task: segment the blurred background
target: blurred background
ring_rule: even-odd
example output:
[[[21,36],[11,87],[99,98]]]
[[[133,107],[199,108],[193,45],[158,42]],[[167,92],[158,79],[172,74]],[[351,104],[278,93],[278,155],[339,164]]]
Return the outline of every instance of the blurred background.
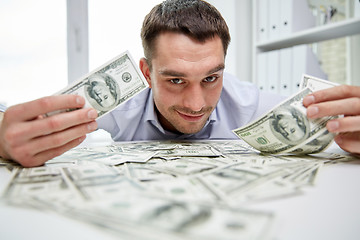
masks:
[[[0,102],[7,106],[53,94],[65,87],[69,83],[127,50],[131,53],[136,62],[142,57],[142,49],[140,37],[140,29],[144,17],[159,0],[136,0],[130,1],[106,0],[57,0],[53,1],[39,0],[0,0],[0,86]],[[294,59],[291,68],[294,72],[313,72],[319,76],[338,83],[360,85],[360,76],[358,66],[360,50],[359,0],[246,0],[239,1],[231,0],[213,0],[209,2],[218,8],[228,23],[232,36],[232,41],[229,48],[225,70],[242,80],[255,82],[263,91],[274,91],[287,96],[295,91],[295,87],[285,92],[281,90],[281,74],[285,68],[281,63],[281,50],[288,49]],[[281,16],[287,11],[289,20],[286,24],[292,28],[288,33],[275,35],[269,31],[275,27],[271,24],[278,24],[277,29],[281,29]],[[301,57],[295,57],[295,49],[304,45]],[[297,82],[301,74],[289,74],[287,78]],[[270,65],[265,60],[275,58],[275,65]],[[260,36],[259,31],[263,34],[265,28],[266,36]],[[284,1],[289,6],[284,10]],[[262,83],[264,76],[268,83]],[[342,28],[345,32],[338,35]],[[272,16],[280,16],[275,20]],[[301,24],[297,28],[296,23]]]

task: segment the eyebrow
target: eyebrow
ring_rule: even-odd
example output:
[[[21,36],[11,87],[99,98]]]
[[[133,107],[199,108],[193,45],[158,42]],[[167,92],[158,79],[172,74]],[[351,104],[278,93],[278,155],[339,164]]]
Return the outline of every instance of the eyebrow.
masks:
[[[186,74],[173,70],[169,70],[165,69],[166,70],[160,70],[159,73],[161,75],[177,77],[186,77]],[[222,63],[212,69],[208,71],[206,75],[210,75],[216,72],[223,70],[225,67],[226,66]]]

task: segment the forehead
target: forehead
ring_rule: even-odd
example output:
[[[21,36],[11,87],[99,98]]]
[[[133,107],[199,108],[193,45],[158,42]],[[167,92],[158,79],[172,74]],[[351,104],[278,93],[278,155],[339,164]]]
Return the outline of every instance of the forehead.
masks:
[[[213,38],[209,39],[204,42],[200,42],[183,34],[167,32],[158,36],[155,45],[156,52],[152,61],[153,66],[160,66],[170,68],[189,68],[195,71],[201,68],[212,68],[221,64],[224,64],[225,58],[221,39],[217,36]]]
[[[180,33],[172,32],[164,32],[159,35],[155,41],[155,50],[156,52],[155,57],[159,54],[164,54],[165,52],[169,52],[173,53],[181,51],[187,51],[193,54],[193,56],[201,54],[206,52],[206,50],[215,49],[215,48],[224,55],[222,43],[220,37],[216,36],[210,38],[205,41],[201,42],[184,34]]]

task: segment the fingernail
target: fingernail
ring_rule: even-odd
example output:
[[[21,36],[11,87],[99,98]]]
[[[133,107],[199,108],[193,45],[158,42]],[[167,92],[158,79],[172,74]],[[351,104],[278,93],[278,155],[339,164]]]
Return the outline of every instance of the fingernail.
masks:
[[[80,143],[84,141],[86,138],[86,136],[81,136],[83,137],[78,138],[78,140]]]
[[[88,111],[88,118],[91,119],[95,119],[96,118],[98,114],[97,114],[96,110],[92,109]]]
[[[339,124],[338,121],[329,121],[327,124],[327,129],[331,132],[337,132],[335,131],[339,128]]]
[[[318,107],[312,106],[311,106],[307,108],[307,116],[310,117],[314,116],[319,113],[319,111]]]
[[[83,98],[79,97],[76,97],[76,103],[80,105],[83,105],[84,103]]]
[[[308,105],[309,105],[315,102],[315,97],[312,95],[308,95],[310,96],[306,96],[303,100],[303,104]]]
[[[88,129],[89,131],[93,131],[97,129],[97,123],[96,122],[92,122],[88,124]]]

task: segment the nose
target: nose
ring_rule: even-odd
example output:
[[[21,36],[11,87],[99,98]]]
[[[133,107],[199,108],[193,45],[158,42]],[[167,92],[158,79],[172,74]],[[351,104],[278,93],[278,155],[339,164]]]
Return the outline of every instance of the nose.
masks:
[[[187,86],[183,93],[183,105],[186,109],[187,108],[192,111],[197,112],[199,111],[206,106],[205,96],[205,92],[200,84],[193,84],[195,85]]]

